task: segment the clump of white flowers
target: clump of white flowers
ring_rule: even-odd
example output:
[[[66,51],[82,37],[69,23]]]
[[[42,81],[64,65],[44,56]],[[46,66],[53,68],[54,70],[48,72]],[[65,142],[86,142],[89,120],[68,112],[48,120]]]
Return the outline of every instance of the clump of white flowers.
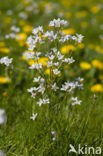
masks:
[[[42,26],[36,27],[38,28],[33,29],[32,34],[27,40],[28,47],[28,52],[25,54],[26,58],[30,59],[30,58],[34,59],[34,63],[29,67],[31,70],[35,70],[35,76],[33,82],[34,82],[34,86],[27,90],[30,94],[31,92],[31,96],[35,101],[35,105],[37,105],[42,108],[42,105],[47,105],[45,104],[51,105],[51,101],[53,101],[54,100],[54,104],[55,106],[55,99],[59,98],[59,95],[57,98],[57,95],[61,93],[65,96],[66,95],[68,96],[73,93],[76,88],[80,89],[84,88],[81,82],[84,80],[82,78],[78,78],[74,81],[70,82],[69,80],[63,83],[64,84],[59,83],[60,78],[62,76],[63,72],[63,68],[65,65],[69,65],[75,62],[75,60],[67,55],[63,55],[60,50],[60,46],[57,46],[62,43],[62,45],[72,40],[73,42],[77,42],[78,43],[82,42],[83,36],[78,34],[74,36],[68,35],[64,35],[66,34],[62,33],[62,28],[66,26],[67,26],[67,21],[66,21],[59,18],[57,20],[55,19],[49,23],[49,28],[50,26],[51,30],[45,32]],[[47,43],[52,43],[52,47],[49,52],[48,49],[44,51],[46,52],[40,52],[38,48],[42,45],[40,44],[48,46],[49,44]],[[74,106],[76,104],[80,105],[82,101],[78,101],[77,96],[75,99],[73,96],[72,101],[74,102],[70,104]],[[42,57],[47,58],[46,65],[44,66],[41,61],[40,63],[39,61]],[[37,113],[32,115],[31,119],[35,120],[36,116],[37,118]],[[56,133],[52,131],[52,135],[54,135],[54,140],[56,140]],[[49,75],[47,76],[45,72],[47,70],[49,70]],[[31,53],[30,50],[35,51]],[[52,94],[54,99],[53,100],[52,99]]]
[[[11,58],[9,59],[7,55],[6,57],[2,57],[0,60],[0,64],[6,64],[4,65],[9,66],[12,62],[13,59]]]

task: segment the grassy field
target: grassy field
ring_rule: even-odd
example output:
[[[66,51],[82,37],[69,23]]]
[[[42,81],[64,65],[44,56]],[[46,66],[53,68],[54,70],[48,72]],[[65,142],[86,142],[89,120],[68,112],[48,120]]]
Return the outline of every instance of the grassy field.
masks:
[[[4,57],[13,58],[12,63],[8,66],[6,66],[0,62],[0,110],[4,110],[4,114],[3,119],[0,111],[0,114],[0,156],[64,156],[81,155],[83,154],[68,153],[70,148],[70,144],[74,146],[77,150],[79,144],[84,148],[86,144],[89,147],[99,147],[103,150],[103,16],[103,0],[88,0],[84,1],[80,0],[55,0],[51,1],[43,0],[0,0],[0,59]],[[27,38],[32,34],[32,30],[39,26],[43,26],[44,33],[40,29],[38,33],[39,38],[33,50],[28,49],[31,43],[27,44]],[[59,39],[61,38],[60,30],[66,35],[76,36],[76,34],[82,34],[84,37],[82,42],[72,40],[61,43]],[[58,18],[66,20],[69,24],[64,27],[60,26],[60,28],[53,28],[49,26],[50,21]],[[55,48],[57,49],[56,53],[60,50],[60,54],[55,54],[54,62],[59,63],[58,68],[57,65],[48,66],[47,63],[51,56],[55,53],[51,48]],[[51,38],[47,39],[44,35],[47,30],[58,34],[56,40]],[[69,91],[60,90],[67,81],[66,88],[70,82],[74,83],[72,85],[77,87],[72,90],[70,85]],[[69,60],[65,65],[59,55],[64,55],[64,58],[72,58],[76,61],[70,65]],[[83,89],[80,89],[75,82],[78,77],[83,78]],[[39,86],[36,82],[40,83],[40,88],[38,89],[38,93],[31,92],[33,97],[32,98],[28,90],[32,87],[39,87]],[[42,69],[31,69],[34,63],[41,63],[43,67]],[[33,58],[25,58],[28,51],[35,57]],[[36,59],[37,52],[41,52],[40,59]],[[77,103],[73,102],[73,97],[79,97]],[[39,76],[44,79],[35,80],[33,83],[34,78],[38,78]],[[58,88],[53,89],[53,86],[56,82]],[[45,43],[41,44],[39,40],[45,40]],[[99,155],[103,156],[103,151]],[[93,156],[92,152],[88,155]],[[45,100],[43,102],[39,101],[43,99]],[[59,71],[55,71],[56,67]],[[49,102],[45,101],[49,98]]]

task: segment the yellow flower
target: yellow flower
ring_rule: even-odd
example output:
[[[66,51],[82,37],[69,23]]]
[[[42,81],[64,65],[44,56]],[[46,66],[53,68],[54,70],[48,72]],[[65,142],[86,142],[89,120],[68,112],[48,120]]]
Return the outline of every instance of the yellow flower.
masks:
[[[46,74],[49,75],[50,75],[50,68],[47,68],[45,71]]]
[[[0,82],[1,84],[10,83],[11,82],[10,78],[6,77],[4,77],[0,76]]]
[[[83,43],[79,43],[78,46],[78,48],[83,49],[85,46],[85,44]]]
[[[79,18],[86,17],[88,13],[88,12],[84,10],[85,11],[81,11],[77,12],[75,16],[77,17],[75,18]]]
[[[42,57],[37,61],[32,60],[34,59],[29,60],[28,63],[30,66],[34,64],[35,62],[35,64],[40,63],[44,66],[47,66],[48,58],[46,57]]]
[[[25,33],[19,33],[16,35],[16,39],[20,46],[23,46],[25,44],[27,36]]]
[[[91,89],[92,92],[103,92],[103,85],[99,84],[96,84],[92,86]]]
[[[4,47],[5,46],[5,42],[0,42],[0,47]]]
[[[10,52],[9,48],[0,48],[0,53],[9,53]]]
[[[61,52],[62,54],[66,54],[72,51],[75,51],[76,49],[73,45],[69,44],[71,45],[66,45],[61,48]]]
[[[63,29],[62,32],[67,35],[73,35],[75,32],[76,31],[72,28],[66,28],[68,29]]]
[[[91,64],[90,64],[87,62],[81,62],[80,65],[81,68],[85,70],[87,70],[91,69]]]
[[[86,21],[82,21],[84,22],[81,22],[81,27],[83,28],[87,28],[88,24]]]
[[[92,65],[96,68],[102,70],[103,68],[103,63],[98,60],[96,60],[96,59],[92,61]]]
[[[43,57],[39,59],[38,62],[39,64],[40,62],[43,66],[47,66],[48,58],[47,57]]]
[[[99,8],[98,6],[95,6],[91,7],[91,12],[94,14],[98,13],[100,9]]]
[[[103,54],[103,49],[99,46],[97,45],[95,48],[96,51],[102,54]]]
[[[32,27],[29,25],[27,25],[23,27],[23,31],[26,33],[28,33],[32,32]]]
[[[27,62],[29,66],[30,65],[31,66],[35,63],[33,59],[32,59]]]

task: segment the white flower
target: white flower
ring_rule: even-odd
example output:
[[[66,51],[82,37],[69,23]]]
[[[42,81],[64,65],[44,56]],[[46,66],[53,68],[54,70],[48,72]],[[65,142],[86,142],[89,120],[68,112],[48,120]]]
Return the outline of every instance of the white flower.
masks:
[[[42,101],[41,97],[37,103],[41,108],[42,103],[43,105],[43,100]]]
[[[34,78],[33,82],[39,82],[43,83],[45,80],[39,76],[38,78]]]
[[[72,58],[66,58],[63,60],[61,61],[63,62],[72,64],[71,63],[75,62],[75,60],[71,57]]]
[[[30,118],[30,119],[35,120],[38,114],[39,113],[34,114],[33,112],[32,115]]]
[[[52,86],[52,89],[55,91],[60,88],[58,87],[57,86],[55,82]]]
[[[48,99],[41,99],[41,97],[37,103],[41,108],[42,103],[43,104],[49,104],[50,102],[50,100]]]
[[[57,63],[53,63],[54,66],[59,66],[59,62],[55,62]]]
[[[77,81],[81,82],[85,79],[79,77],[78,76]]]
[[[62,60],[64,56],[65,55],[62,55],[58,50],[57,54],[58,60]]]
[[[60,74],[60,71],[57,69],[53,69],[53,73],[56,75]]]
[[[4,57],[0,59],[0,64],[6,64],[4,65],[9,66],[9,64],[11,64],[13,59],[11,58],[9,59],[8,57]]]
[[[7,118],[5,114],[5,110],[4,109],[0,109],[0,125],[6,123],[7,119]]]
[[[59,27],[67,25],[67,21],[63,20],[60,20],[60,18],[56,19],[52,20],[54,21],[50,21],[49,26],[52,27]]]
[[[75,34],[77,35],[77,39],[78,43],[81,43],[84,37],[85,36],[83,36],[80,34]]]
[[[52,55],[48,57],[50,58],[48,59],[52,60],[56,57],[53,55]]]
[[[32,92],[37,90],[37,88],[35,87],[33,87],[29,89],[28,88],[28,92],[32,93]]]
[[[17,26],[13,26],[12,25],[11,30],[17,33],[20,32],[20,28],[16,27]]]
[[[39,82],[40,80],[40,75],[38,78],[34,78],[33,82]]]
[[[44,37],[48,37],[48,39],[52,41],[57,39],[58,37],[56,33],[55,35],[53,31],[48,31],[42,36]]]
[[[45,87],[41,84],[38,88],[38,92],[41,92],[43,94],[45,90]]]
[[[71,82],[67,81],[69,82],[65,82],[62,86],[61,90],[69,92],[69,93],[73,91],[74,88],[75,90],[76,86],[75,82]]]
[[[72,106],[77,105],[75,104],[80,105],[82,101],[80,100],[79,102],[77,97],[72,97],[72,99],[74,102],[73,101]]]
[[[40,63],[36,64],[34,63],[33,65],[28,68],[33,69],[42,69],[42,64]]]
[[[72,36],[70,35],[63,35],[60,39],[59,41],[61,42],[65,42],[71,40],[72,40]]]
[[[35,35],[36,35],[40,32],[43,33],[43,28],[44,27],[40,26],[38,27],[34,29],[33,29],[32,33]]]
[[[16,39],[16,34],[14,33],[9,33],[11,34],[7,34],[5,37],[6,39],[11,38],[12,39]]]
[[[47,67],[52,67],[52,63],[54,62],[50,61],[48,62],[47,63]]]

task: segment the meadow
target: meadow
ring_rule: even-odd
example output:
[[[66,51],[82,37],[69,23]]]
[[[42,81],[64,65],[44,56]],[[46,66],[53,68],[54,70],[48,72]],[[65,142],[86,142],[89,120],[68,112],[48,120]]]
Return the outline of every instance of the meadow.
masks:
[[[71,144],[77,150],[79,144],[83,147],[94,147],[95,149],[99,146],[102,150],[98,155],[102,156],[103,154],[103,0],[53,0],[52,1],[46,0],[0,0],[0,156],[66,156],[83,155],[83,153],[79,153],[69,152]],[[97,154],[92,152],[88,155],[97,155]]]

